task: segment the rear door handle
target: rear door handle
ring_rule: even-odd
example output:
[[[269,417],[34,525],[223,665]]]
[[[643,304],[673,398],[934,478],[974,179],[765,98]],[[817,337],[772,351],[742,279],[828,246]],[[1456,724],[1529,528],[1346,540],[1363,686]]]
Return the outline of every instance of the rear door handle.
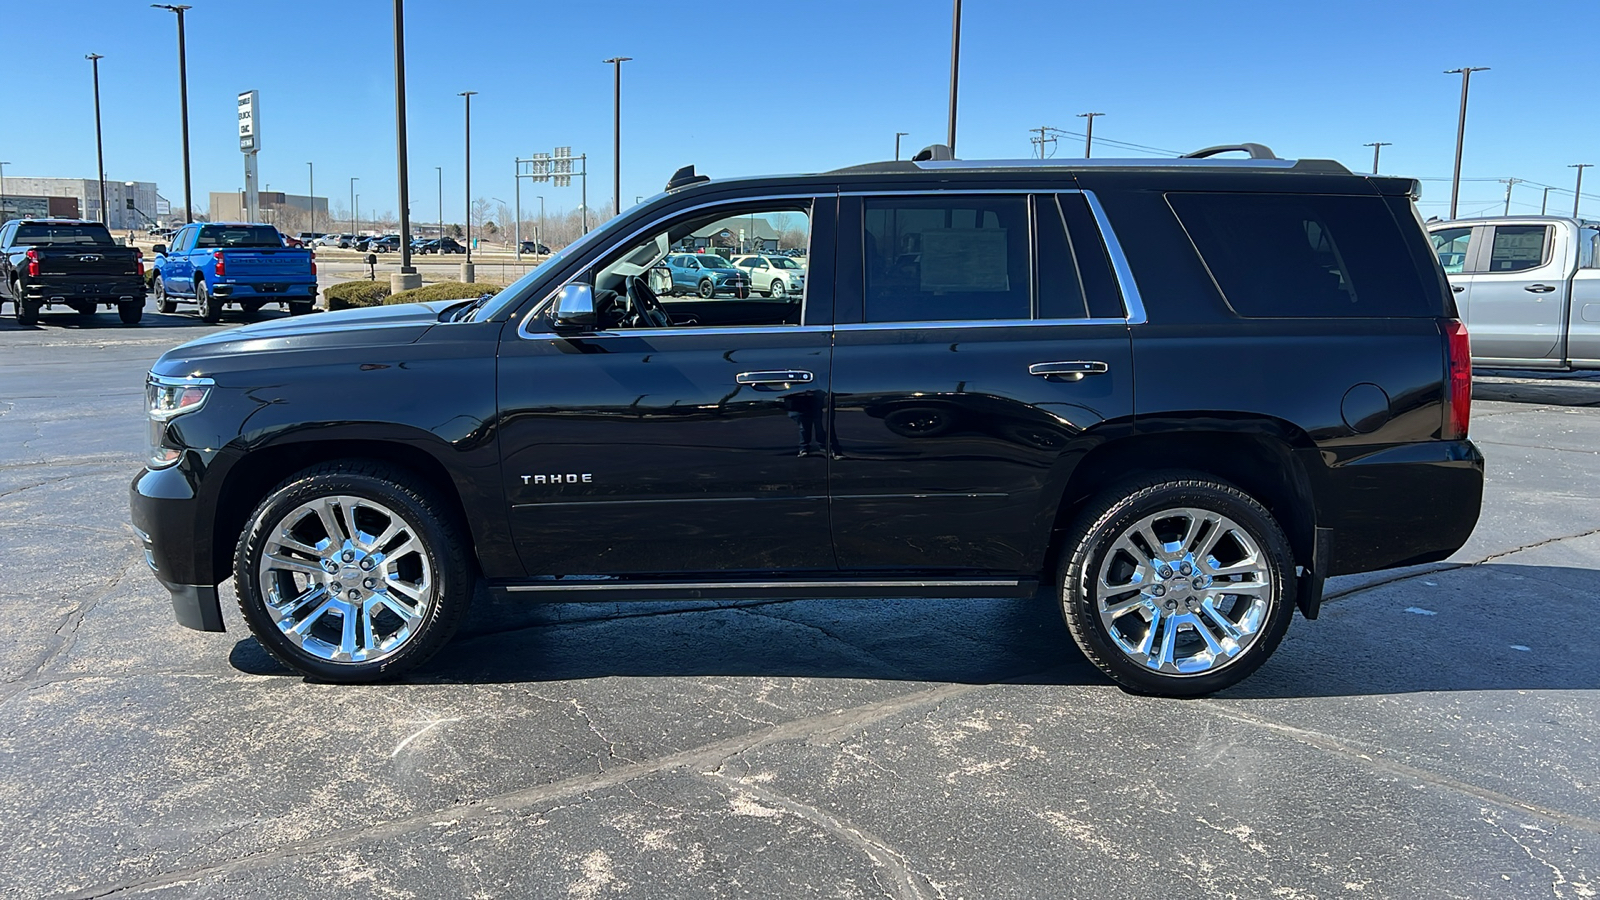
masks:
[[[737,373],[735,380],[738,384],[751,386],[759,389],[786,388],[792,385],[810,383],[814,381],[814,374],[810,371],[791,369],[789,370],[770,370]]]
[[[1029,364],[1028,370],[1031,375],[1043,377],[1049,380],[1078,381],[1087,375],[1102,374],[1109,371],[1108,363],[1099,361],[1060,361]]]
[[[1458,285],[1453,285],[1451,289],[1455,293],[1461,293],[1465,291],[1465,287]]]
[[[1554,286],[1542,284],[1533,284],[1525,287],[1524,290],[1533,293],[1548,293],[1553,292],[1557,289]]]

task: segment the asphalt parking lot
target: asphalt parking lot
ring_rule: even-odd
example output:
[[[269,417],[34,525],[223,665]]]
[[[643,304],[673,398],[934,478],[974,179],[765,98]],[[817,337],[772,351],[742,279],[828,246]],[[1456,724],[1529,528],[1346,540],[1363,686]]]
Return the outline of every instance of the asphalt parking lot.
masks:
[[[414,679],[375,687],[310,684],[274,664],[249,636],[225,597],[226,635],[180,629],[127,524],[127,487],[144,453],[143,371],[164,349],[217,327],[148,311],[142,327],[48,315],[38,329],[0,323],[0,841],[0,896],[305,897],[1256,897],[1596,897],[1600,875],[1600,377],[1484,373],[1472,430],[1489,461],[1488,495],[1477,533],[1449,563],[1334,580],[1320,621],[1296,620],[1277,656],[1242,686],[1202,701],[1148,700],[1118,691],[1078,655],[1054,611],[1025,601],[683,603],[526,605],[481,598],[464,633]]]

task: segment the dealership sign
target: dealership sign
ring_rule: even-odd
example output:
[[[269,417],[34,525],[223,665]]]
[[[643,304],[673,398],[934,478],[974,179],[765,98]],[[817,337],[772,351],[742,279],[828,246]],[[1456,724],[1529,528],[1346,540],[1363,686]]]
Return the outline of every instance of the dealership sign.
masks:
[[[259,91],[253,90],[237,94],[239,137],[241,152],[252,153],[259,150]]]

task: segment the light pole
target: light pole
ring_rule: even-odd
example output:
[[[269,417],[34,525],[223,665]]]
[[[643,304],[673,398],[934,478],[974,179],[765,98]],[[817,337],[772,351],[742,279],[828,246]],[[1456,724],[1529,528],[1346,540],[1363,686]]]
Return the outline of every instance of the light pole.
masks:
[[[395,63],[398,191],[400,222],[400,249],[401,255],[399,272],[391,276],[391,290],[395,293],[421,287],[421,278],[412,265],[409,195],[408,154],[406,114],[406,90],[403,0],[394,0],[394,53]]]
[[[1581,200],[1581,186],[1584,169],[1591,166],[1593,164],[1576,164],[1568,166],[1577,169],[1577,178],[1575,188],[1575,193],[1573,217],[1578,219]]]
[[[620,171],[620,80],[621,64],[633,58],[617,56],[603,61],[614,66],[614,214],[620,214],[621,208]]]
[[[466,258],[461,267],[461,281],[468,283],[474,282],[474,273],[472,265],[472,241],[470,167],[470,99],[477,91],[464,91],[457,94],[465,99],[465,124],[464,128],[465,140],[465,198]]]
[[[184,12],[192,7],[187,5],[161,4],[150,4],[154,8],[165,9],[175,13],[177,17],[180,85],[180,99],[184,177],[184,191],[186,223],[193,223],[191,187],[189,132],[187,97],[185,25]]]
[[[515,230],[514,239],[516,243],[515,258],[520,264],[522,241],[520,235],[521,216],[520,197],[520,186],[521,182],[520,161],[514,159],[515,211]]]
[[[1450,219],[1454,220],[1457,216],[1464,141],[1464,133],[1471,72],[1488,70],[1489,67],[1463,67],[1455,70],[1448,70],[1444,74],[1462,74],[1462,86],[1459,115],[1450,209]]]
[[[1379,170],[1379,159],[1382,146],[1391,146],[1393,142],[1373,142],[1362,145],[1372,147],[1374,151],[1372,174],[1378,174]]]
[[[1086,138],[1084,159],[1091,158],[1092,152],[1092,138],[1093,122],[1096,117],[1103,116],[1105,113],[1093,112],[1077,114],[1077,117],[1086,118]]]
[[[439,217],[438,226],[439,228],[437,236],[441,243],[440,248],[440,255],[443,254],[442,238],[444,237],[443,228],[442,177],[442,166],[436,166],[436,170],[438,178],[438,205]]]
[[[538,198],[540,202],[540,212],[539,225],[536,234],[536,242],[542,245],[543,230],[545,219],[545,199],[543,195],[539,195]]]
[[[106,209],[105,188],[105,177],[104,172],[100,101],[98,77],[98,62],[103,56],[92,52],[84,57],[92,62],[93,70],[96,133],[99,190],[100,223],[109,227],[109,217]]]
[[[901,157],[901,138],[910,134],[906,132],[895,132],[895,160],[899,161]]]
[[[359,180],[359,176],[350,177],[351,213],[352,213],[351,228],[352,240],[359,235],[359,225],[358,218],[356,214],[356,195],[354,189],[355,182]]]
[[[309,231],[315,234],[316,230],[316,224],[314,188],[314,167],[312,162],[308,161],[308,201],[310,208],[310,217],[311,225]]]
[[[5,211],[4,166],[10,163],[5,161],[0,161],[0,224],[4,223],[8,217]]]
[[[949,95],[949,109],[947,145],[953,158],[956,148],[958,83],[961,16],[961,0],[953,0],[953,16],[951,58],[951,73]]]

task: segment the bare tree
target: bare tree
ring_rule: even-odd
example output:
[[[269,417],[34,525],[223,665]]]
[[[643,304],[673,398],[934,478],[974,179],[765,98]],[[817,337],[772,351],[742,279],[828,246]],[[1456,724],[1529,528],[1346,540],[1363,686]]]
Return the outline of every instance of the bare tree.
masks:
[[[487,198],[480,197],[473,200],[470,207],[470,223],[473,236],[481,236],[483,225],[487,221],[492,204]]]

